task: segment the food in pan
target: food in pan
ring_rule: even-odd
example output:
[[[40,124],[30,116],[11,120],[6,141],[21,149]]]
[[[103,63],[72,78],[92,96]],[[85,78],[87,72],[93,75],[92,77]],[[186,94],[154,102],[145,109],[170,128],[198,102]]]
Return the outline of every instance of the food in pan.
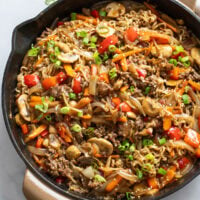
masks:
[[[124,1],[120,3],[116,2],[97,4],[91,8],[82,8],[82,14],[72,12],[70,17],[62,20],[56,19],[50,28],[44,31],[27,53],[24,59],[17,78],[16,99],[17,109],[15,118],[17,123],[21,128],[24,141],[33,158],[39,167],[53,178],[57,184],[65,185],[70,191],[81,193],[85,195],[102,199],[131,199],[136,196],[153,195],[161,189],[187,174],[200,156],[200,76],[199,72],[200,64],[200,52],[198,40],[186,27],[183,20],[179,19],[175,20],[160,12],[153,6],[147,3],[142,4]]]

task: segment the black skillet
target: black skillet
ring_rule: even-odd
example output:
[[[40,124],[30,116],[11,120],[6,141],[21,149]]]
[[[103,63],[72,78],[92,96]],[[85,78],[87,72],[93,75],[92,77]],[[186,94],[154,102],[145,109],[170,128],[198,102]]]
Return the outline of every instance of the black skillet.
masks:
[[[82,7],[91,7],[94,3],[102,1],[94,0],[60,0],[40,13],[38,16],[19,25],[13,30],[12,45],[12,50],[8,59],[3,78],[2,93],[2,102],[3,114],[7,130],[7,131],[16,150],[30,171],[40,180],[44,182],[47,186],[70,199],[90,199],[79,194],[68,192],[66,188],[58,186],[53,180],[53,179],[38,169],[26,148],[21,136],[21,130],[17,126],[14,119],[15,109],[15,97],[16,78],[18,73],[24,56],[31,45],[46,27],[49,27],[53,20],[57,17],[63,18],[69,15],[70,12],[75,11],[80,11]],[[182,18],[188,26],[199,39],[200,37],[200,19],[191,10],[174,0],[155,0],[152,2],[158,5],[158,9],[174,18]],[[187,184],[200,174],[200,159],[191,171],[181,179],[163,189],[153,196],[151,197],[143,197],[144,200],[160,199],[178,190]],[[142,0],[138,2],[143,2]]]

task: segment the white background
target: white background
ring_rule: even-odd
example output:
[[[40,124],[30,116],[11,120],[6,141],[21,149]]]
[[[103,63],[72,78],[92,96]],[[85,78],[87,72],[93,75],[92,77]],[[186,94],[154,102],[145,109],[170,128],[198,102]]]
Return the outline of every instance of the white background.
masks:
[[[6,131],[2,115],[1,106],[0,109],[0,170],[0,200],[23,200],[25,199],[22,192],[22,186],[23,178],[25,170],[25,165],[20,159],[11,143]],[[0,81],[2,81],[3,73],[10,51],[11,47],[11,40],[12,32],[15,26],[22,22],[35,16],[46,7],[43,0],[0,0]],[[200,200],[200,176],[195,179],[188,185],[182,189],[166,198],[164,200]]]

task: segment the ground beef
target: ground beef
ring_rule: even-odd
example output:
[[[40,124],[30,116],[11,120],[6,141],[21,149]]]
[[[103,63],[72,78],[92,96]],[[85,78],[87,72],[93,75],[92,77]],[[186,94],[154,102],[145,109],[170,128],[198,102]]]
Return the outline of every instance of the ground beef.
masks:
[[[101,81],[97,83],[97,87],[98,93],[99,95],[104,96],[108,95],[112,90],[113,92],[113,88],[108,84],[102,81]]]

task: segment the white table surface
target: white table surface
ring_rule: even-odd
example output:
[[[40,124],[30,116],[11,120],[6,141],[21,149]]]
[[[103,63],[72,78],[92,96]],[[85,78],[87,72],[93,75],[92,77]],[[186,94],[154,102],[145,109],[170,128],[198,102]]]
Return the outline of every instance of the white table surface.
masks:
[[[14,148],[7,134],[2,115],[1,106],[0,109],[0,166],[0,200],[23,200],[25,199],[22,192],[22,186],[23,178],[25,170],[25,165],[19,157]],[[0,50],[0,80],[2,81],[3,72],[10,52],[11,46],[11,40],[12,32],[15,26],[24,21],[35,16],[46,7],[43,0],[0,0]],[[189,184],[182,189],[166,198],[164,200],[200,200],[200,176],[195,179]]]

